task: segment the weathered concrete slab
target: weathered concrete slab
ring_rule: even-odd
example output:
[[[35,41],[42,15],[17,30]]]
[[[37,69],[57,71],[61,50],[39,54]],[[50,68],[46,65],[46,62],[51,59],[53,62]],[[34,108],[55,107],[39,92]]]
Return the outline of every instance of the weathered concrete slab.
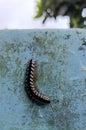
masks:
[[[0,31],[0,130],[86,130],[86,30],[82,29],[75,29],[71,30],[12,30],[8,30]],[[35,84],[38,86],[39,90],[47,95],[53,100],[50,105],[42,106],[38,106],[30,101],[27,96],[24,90],[24,79],[25,75],[26,63],[32,58],[37,60],[37,65],[35,75]],[[55,99],[59,99],[59,102],[56,102]]]

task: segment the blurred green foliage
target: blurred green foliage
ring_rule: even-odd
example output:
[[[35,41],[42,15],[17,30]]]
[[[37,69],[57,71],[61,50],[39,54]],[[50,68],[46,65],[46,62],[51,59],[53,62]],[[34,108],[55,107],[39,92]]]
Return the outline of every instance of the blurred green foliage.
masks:
[[[76,28],[80,27],[78,28],[86,27],[86,25],[84,24],[86,21],[86,14],[84,18],[82,15],[82,12],[85,7],[86,9],[86,0],[39,0],[37,3],[37,10],[35,18],[38,18],[43,17],[43,21],[41,22],[45,23],[48,18],[52,18],[56,19],[59,15],[64,16],[69,16],[70,18],[70,27],[74,27]]]

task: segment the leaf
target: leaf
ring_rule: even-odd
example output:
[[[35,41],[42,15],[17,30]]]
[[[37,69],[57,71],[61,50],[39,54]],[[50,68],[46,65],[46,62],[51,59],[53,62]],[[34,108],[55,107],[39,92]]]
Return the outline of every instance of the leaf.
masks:
[[[33,18],[38,18],[42,16],[43,14],[44,7],[42,6],[41,1],[38,1],[37,3],[37,7],[38,9],[36,13],[36,16]]]

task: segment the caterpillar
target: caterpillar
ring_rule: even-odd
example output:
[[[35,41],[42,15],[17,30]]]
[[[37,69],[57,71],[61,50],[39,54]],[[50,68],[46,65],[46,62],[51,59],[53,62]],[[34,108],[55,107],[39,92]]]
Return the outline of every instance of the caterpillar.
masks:
[[[38,103],[36,104],[41,105],[50,103],[50,101],[49,97],[39,92],[38,88],[36,86],[35,88],[34,81],[34,77],[35,63],[37,62],[31,59],[28,65],[26,70],[25,81],[25,90],[27,94],[32,101]]]

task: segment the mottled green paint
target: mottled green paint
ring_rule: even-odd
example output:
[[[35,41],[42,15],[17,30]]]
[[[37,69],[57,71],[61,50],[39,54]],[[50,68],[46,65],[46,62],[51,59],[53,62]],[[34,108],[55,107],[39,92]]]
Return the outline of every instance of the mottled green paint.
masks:
[[[0,33],[0,130],[86,130],[86,29],[71,29],[69,30],[1,30]],[[49,96],[51,100],[51,104],[44,106],[38,106],[30,101],[27,96],[24,90],[24,84],[26,65],[31,58],[36,60],[37,64],[35,72],[35,85],[39,88],[40,92],[44,93]]]

